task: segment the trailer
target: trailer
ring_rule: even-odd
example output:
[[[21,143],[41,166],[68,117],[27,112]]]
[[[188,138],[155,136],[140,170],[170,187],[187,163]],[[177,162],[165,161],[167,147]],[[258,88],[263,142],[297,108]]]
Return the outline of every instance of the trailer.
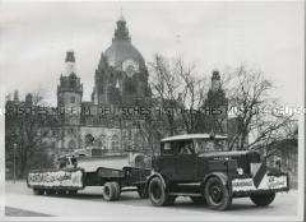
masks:
[[[39,195],[75,195],[80,190],[82,190],[89,186],[99,186],[103,187],[102,192],[104,200],[111,201],[120,199],[121,192],[133,191],[137,191],[141,199],[147,197],[145,186],[147,177],[151,174],[151,169],[145,167],[125,166],[121,168],[113,168],[107,164],[107,161],[102,159],[99,165],[99,161],[89,160],[80,162],[80,164],[76,164],[74,157],[67,157],[68,164],[65,166],[60,166],[60,168],[39,170],[36,170],[29,172],[27,180],[27,186],[33,190],[34,194]],[[88,166],[90,162],[92,166]]]

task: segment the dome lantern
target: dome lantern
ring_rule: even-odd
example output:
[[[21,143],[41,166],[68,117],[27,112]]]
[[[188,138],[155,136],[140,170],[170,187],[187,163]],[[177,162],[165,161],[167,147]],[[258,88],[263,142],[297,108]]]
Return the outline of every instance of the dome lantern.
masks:
[[[131,39],[131,37],[130,39],[128,28],[126,26],[126,22],[122,15],[119,20],[117,22],[117,27],[114,34],[113,42],[116,41],[129,41],[130,43]]]

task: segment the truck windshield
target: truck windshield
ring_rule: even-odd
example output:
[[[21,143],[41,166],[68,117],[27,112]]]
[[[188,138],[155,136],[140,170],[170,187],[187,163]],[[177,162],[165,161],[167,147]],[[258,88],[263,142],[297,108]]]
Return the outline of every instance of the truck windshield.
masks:
[[[226,145],[226,140],[222,139],[213,139],[215,140],[207,139],[198,139],[200,140],[195,140],[195,150],[196,154],[200,154],[214,152],[218,152],[227,150]]]

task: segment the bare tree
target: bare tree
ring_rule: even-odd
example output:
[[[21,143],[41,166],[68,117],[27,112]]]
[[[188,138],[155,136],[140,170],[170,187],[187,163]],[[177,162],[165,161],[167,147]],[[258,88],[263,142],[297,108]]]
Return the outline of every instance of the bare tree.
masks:
[[[248,69],[244,66],[241,66],[232,73],[230,72],[231,80],[227,82],[226,87],[229,99],[230,109],[234,111],[237,124],[237,129],[235,133],[231,138],[229,142],[229,149],[233,149],[236,145],[236,149],[248,149],[256,147],[257,149],[265,147],[268,144],[278,140],[285,135],[280,133],[292,120],[292,115],[288,115],[284,113],[279,113],[275,112],[276,108],[280,107],[277,99],[272,98],[274,87],[271,81],[267,79],[261,71]],[[248,141],[251,135],[253,137],[252,141]]]
[[[41,166],[41,164],[48,164],[47,160],[48,156],[44,147],[43,141],[51,129],[49,124],[51,120],[46,111],[40,104],[42,104],[42,96],[38,93],[33,94],[28,94],[25,101],[6,101],[5,125],[6,133],[5,137],[6,147],[6,162],[8,166],[14,161],[16,162],[17,176],[22,177],[24,176],[29,168]]]
[[[195,132],[199,116],[198,110],[205,98],[205,92],[207,88],[204,74],[201,79],[196,70],[194,65],[189,65],[185,64],[182,58],[176,59],[172,62],[168,60],[160,55],[156,55],[153,62],[151,64],[151,74],[152,78],[150,83],[155,101],[155,105],[162,109],[164,112],[162,116],[160,116],[168,129],[167,134],[173,135],[180,132],[193,133]]]

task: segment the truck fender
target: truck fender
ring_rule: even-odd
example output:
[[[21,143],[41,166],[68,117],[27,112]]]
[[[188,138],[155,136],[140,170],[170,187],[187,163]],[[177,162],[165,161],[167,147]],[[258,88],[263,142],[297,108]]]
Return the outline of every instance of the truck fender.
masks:
[[[149,185],[150,181],[154,178],[156,177],[160,178],[165,189],[166,187],[166,181],[164,177],[159,173],[157,172],[153,172],[147,179],[145,185],[145,189],[147,192]]]
[[[209,178],[214,176],[219,178],[222,181],[223,185],[227,186],[228,184],[229,179],[227,175],[225,173],[219,172],[213,172],[211,173],[210,173],[204,177],[204,178],[202,183],[203,187]]]

